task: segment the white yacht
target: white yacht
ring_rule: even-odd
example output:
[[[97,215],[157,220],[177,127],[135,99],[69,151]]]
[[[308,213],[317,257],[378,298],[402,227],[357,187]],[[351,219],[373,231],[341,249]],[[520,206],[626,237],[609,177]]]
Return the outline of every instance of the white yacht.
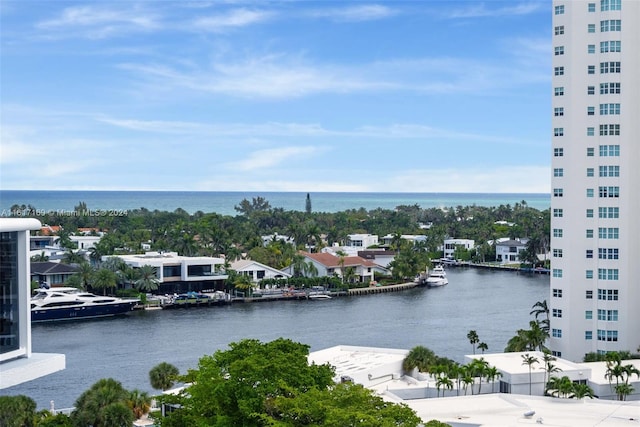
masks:
[[[448,281],[444,267],[442,265],[438,265],[430,272],[425,282],[428,287],[437,287],[447,285]]]
[[[126,313],[132,310],[139,301],[138,299],[127,299],[105,296],[100,296],[70,287],[58,287],[60,288],[38,289],[36,294],[31,299],[31,322],[38,322],[60,320],[68,320],[112,316]]]

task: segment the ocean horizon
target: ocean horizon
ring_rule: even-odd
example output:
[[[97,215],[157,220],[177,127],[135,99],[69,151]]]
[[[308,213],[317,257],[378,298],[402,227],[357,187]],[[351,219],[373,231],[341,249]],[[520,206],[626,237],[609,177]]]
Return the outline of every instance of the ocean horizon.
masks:
[[[307,192],[225,191],[109,191],[57,190],[53,191],[39,190],[0,190],[0,216],[11,216],[11,207],[15,205],[29,205],[41,212],[71,212],[80,202],[84,202],[88,209],[128,211],[143,208],[152,211],[174,211],[181,208],[190,214],[198,212],[235,216],[239,213],[234,208],[244,199],[251,200],[256,197],[262,197],[268,201],[272,208],[280,208],[290,210],[304,211]],[[550,207],[550,194],[546,193],[433,193],[317,192],[309,192],[313,212],[327,212],[332,213],[354,209],[393,209],[402,205],[417,205],[424,209],[475,205],[489,207],[526,202],[528,206],[544,211]]]

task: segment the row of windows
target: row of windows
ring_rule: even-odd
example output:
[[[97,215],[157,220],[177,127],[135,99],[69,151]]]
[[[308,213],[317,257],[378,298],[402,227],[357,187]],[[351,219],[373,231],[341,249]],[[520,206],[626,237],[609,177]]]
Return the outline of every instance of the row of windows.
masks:
[[[621,71],[621,62],[619,61],[610,61],[606,62],[601,62],[600,65],[600,73],[602,74],[615,73],[620,73]]]
[[[599,218],[607,219],[607,218],[611,219],[615,219],[619,218],[619,207],[600,207],[598,208],[599,214]]]
[[[604,12],[605,11],[621,11],[621,0],[600,0],[600,10]],[[554,7],[554,15],[561,15],[565,13],[565,5],[559,5]],[[588,6],[588,12],[592,13],[596,11],[596,3],[588,3],[587,8]]]
[[[619,136],[620,134],[620,125],[618,124],[603,124],[599,125],[599,132],[600,136]]]
[[[598,259],[604,259],[615,260],[619,259],[619,248],[598,248]],[[559,258],[563,258],[563,249],[553,249],[553,257]],[[586,253],[586,259],[593,259],[593,250],[587,248]]]
[[[599,186],[598,191],[599,189],[599,198],[619,198],[619,186]],[[562,188],[553,188],[553,197],[563,197],[564,193]],[[586,189],[586,196],[592,198],[590,197],[594,197],[594,189],[588,188],[590,189]],[[590,217],[593,217],[593,213],[592,211]]]
[[[614,228],[601,227],[599,229],[599,233],[598,237],[601,239],[619,239],[619,228],[613,227]],[[559,218],[563,217],[563,208],[553,208],[553,217]],[[585,229],[585,237],[590,239],[594,237],[594,229]],[[556,237],[562,237],[562,229],[557,229],[559,236],[553,236]]]
[[[600,95],[613,94],[621,94],[621,84],[614,82],[609,82],[607,83],[600,83]],[[554,87],[554,96],[564,96],[565,91],[563,87]],[[587,95],[595,95],[595,86],[587,86]],[[563,67],[555,67],[558,68],[557,72],[554,68],[554,72],[564,73]]]
[[[620,103],[607,103],[599,105],[600,115],[620,115]],[[560,116],[564,116],[564,107],[554,107],[554,116],[558,117]],[[587,115],[595,115],[595,107],[589,106],[587,109]]]
[[[618,280],[619,276],[619,270],[617,269],[609,269],[599,268],[598,271],[598,279],[601,280]]]
[[[620,157],[620,144],[611,144],[609,145],[599,145],[599,156],[604,157]],[[554,148],[554,157],[563,157],[564,151],[563,147]],[[593,157],[595,153],[594,147],[587,147],[587,157]]]
[[[599,176],[602,177],[619,177],[620,175],[620,167],[616,165],[613,165],[609,166],[599,166]]]
[[[619,291],[616,289],[598,289],[598,300],[615,301],[619,300]]]
[[[621,52],[621,41],[602,41],[604,42],[600,42],[600,53],[619,52]]]
[[[618,321],[618,310],[610,310],[598,309],[598,320],[605,321]]]

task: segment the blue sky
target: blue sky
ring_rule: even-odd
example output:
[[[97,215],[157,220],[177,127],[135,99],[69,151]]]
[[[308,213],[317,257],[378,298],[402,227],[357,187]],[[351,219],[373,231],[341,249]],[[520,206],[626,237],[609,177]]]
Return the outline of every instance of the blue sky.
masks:
[[[323,1],[141,1],[4,1],[0,2],[1,31],[1,117],[0,186],[5,189],[284,191],[442,192],[550,192],[550,1]]]

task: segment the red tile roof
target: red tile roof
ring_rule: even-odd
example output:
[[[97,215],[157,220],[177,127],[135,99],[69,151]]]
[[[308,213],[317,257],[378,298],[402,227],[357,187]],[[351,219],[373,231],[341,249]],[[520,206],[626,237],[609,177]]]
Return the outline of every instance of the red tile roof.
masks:
[[[329,253],[310,253],[301,251],[301,254],[327,267],[332,268],[341,267],[340,258]],[[344,259],[344,267],[362,266],[367,267],[378,267],[378,265],[359,256],[346,256]]]

